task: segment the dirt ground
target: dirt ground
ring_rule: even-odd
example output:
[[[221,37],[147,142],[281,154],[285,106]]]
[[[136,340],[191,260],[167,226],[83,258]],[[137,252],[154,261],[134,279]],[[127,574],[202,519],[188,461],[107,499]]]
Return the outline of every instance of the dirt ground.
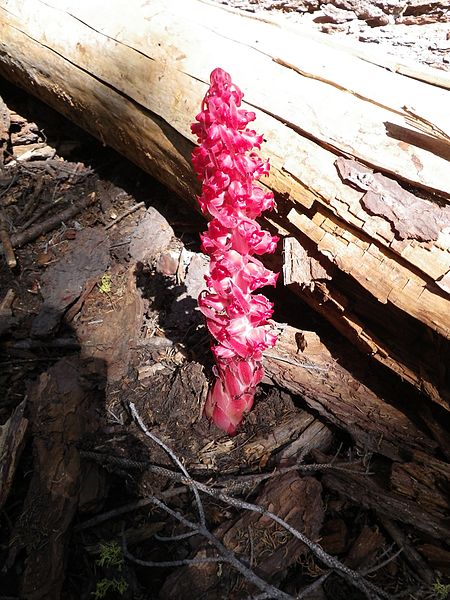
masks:
[[[330,467],[363,473],[377,465],[376,478],[383,480],[383,461],[372,463],[345,432],[324,421],[298,397],[266,379],[258,392],[256,406],[234,438],[227,437],[201,415],[213,366],[207,331],[195,304],[208,263],[199,250],[199,233],[206,227],[203,218],[157,182],[32,97],[0,81],[0,225],[4,245],[11,241],[15,253],[0,260],[0,519],[0,599],[183,598],[302,598],[321,599],[380,597],[443,599],[450,595],[450,550],[429,535],[385,521],[372,508],[352,501],[325,484],[321,474]],[[342,13],[330,13],[311,2],[269,3],[236,1],[227,3],[247,10],[276,8],[336,35],[376,36],[381,44],[394,28],[407,28],[405,11],[377,24]],[[349,346],[316,315],[280,289],[273,292],[276,322],[312,329],[344,349]],[[448,42],[440,27],[429,17],[431,38],[422,62],[448,70]],[[270,511],[279,521],[244,505],[245,501]],[[288,532],[279,519],[287,520],[296,533]],[[193,485],[183,468],[200,484]],[[199,502],[195,493],[206,488]]]

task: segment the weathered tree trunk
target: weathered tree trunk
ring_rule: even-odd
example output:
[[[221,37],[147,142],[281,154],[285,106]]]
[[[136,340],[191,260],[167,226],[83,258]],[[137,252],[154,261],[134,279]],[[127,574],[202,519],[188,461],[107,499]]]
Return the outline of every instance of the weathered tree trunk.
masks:
[[[116,3],[105,10],[103,1],[93,0],[88,3],[64,0],[0,0],[0,74],[30,91],[141,166],[186,199],[192,200],[197,189],[189,160],[194,141],[189,126],[198,110],[212,69],[221,65],[244,91],[246,105],[257,113],[257,128],[265,133],[264,155],[270,157],[272,168],[266,184],[276,193],[278,209],[269,219],[284,235],[284,281],[357,346],[448,409],[450,382],[450,112],[450,77],[437,71],[388,64],[394,73],[374,63],[377,59],[335,47],[329,40],[197,0],[156,0]]]
[[[413,406],[404,411],[386,396],[381,397],[377,395],[372,372],[365,372],[359,364],[359,372],[355,373],[351,356],[340,353],[338,361],[333,355],[334,348],[325,346],[317,334],[286,327],[274,351],[266,353],[265,362],[266,374],[279,386],[301,397],[311,409],[330,422],[347,431],[360,449],[382,461],[383,467],[373,466],[371,470],[384,473],[384,478],[371,478],[365,474],[348,472],[324,474],[325,484],[359,503],[377,510],[382,514],[406,524],[413,525],[419,530],[437,538],[449,540],[450,532],[446,517],[450,509],[449,497],[445,490],[450,481],[450,464],[437,458],[440,450],[445,456],[446,448],[437,435],[438,443],[425,434],[417,425],[418,415]],[[314,450],[320,463],[328,461]]]

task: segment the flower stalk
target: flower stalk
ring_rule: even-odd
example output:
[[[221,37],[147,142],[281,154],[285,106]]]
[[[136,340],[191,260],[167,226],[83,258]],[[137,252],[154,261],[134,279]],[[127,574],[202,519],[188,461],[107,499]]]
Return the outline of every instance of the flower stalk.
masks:
[[[256,219],[266,210],[274,207],[273,193],[264,190],[254,182],[269,173],[269,162],[261,159],[254,149],[260,150],[263,137],[247,127],[256,117],[255,113],[240,109],[243,93],[232,83],[230,75],[217,67],[211,74],[211,83],[202,104],[202,108],[191,128],[199,143],[192,156],[193,167],[202,183],[201,195],[198,199],[202,212],[210,218],[207,230],[201,235],[202,249],[210,258],[209,273],[206,278],[207,289],[200,294],[198,304],[213,338],[212,349],[216,362],[214,369],[216,379],[209,392],[204,411],[215,424],[229,434],[234,434],[243,417],[252,407],[256,387],[263,378],[262,358],[264,350],[274,345],[277,337],[269,320],[273,311],[273,305],[263,294],[252,294],[260,287],[276,284],[277,274],[267,269],[256,256],[275,251],[279,239],[261,228]]]

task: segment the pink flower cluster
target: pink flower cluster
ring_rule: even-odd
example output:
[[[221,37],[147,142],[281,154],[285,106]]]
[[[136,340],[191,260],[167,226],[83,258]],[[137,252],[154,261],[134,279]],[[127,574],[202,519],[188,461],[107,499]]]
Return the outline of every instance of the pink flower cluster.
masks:
[[[200,145],[194,150],[192,158],[194,168],[202,182],[202,191],[199,201],[202,211],[211,218],[207,230],[201,237],[203,251],[210,256],[209,274],[206,278],[208,289],[200,294],[198,302],[201,312],[205,315],[208,328],[215,340],[212,348],[216,361],[215,374],[217,378],[208,395],[205,412],[224,431],[232,435],[245,414],[252,406],[256,387],[263,377],[262,352],[276,343],[276,336],[267,320],[272,316],[273,306],[265,296],[251,293],[263,286],[276,284],[277,274],[265,268],[255,256],[275,250],[278,238],[263,230],[255,219],[265,210],[274,207],[273,194],[262,189],[254,182],[270,171],[268,161],[263,161],[252,149],[259,149],[264,138],[246,126],[255,119],[255,114],[239,108],[243,95],[239,88],[232,83],[230,75],[218,67],[211,74],[211,84],[202,104],[202,109],[191,128]]]

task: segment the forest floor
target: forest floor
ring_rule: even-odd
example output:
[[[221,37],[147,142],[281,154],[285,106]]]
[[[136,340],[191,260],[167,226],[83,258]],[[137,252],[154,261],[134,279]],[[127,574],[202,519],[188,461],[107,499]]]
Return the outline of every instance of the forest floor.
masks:
[[[156,181],[37,100],[1,80],[0,119],[0,233],[6,255],[0,261],[0,599],[88,598],[161,599],[309,598],[314,600],[370,597],[444,600],[450,593],[450,538],[444,525],[438,533],[415,526],[412,518],[387,518],[386,511],[341,491],[339,481],[386,480],[387,462],[370,452],[271,376],[271,367],[257,395],[256,405],[234,438],[224,435],[202,415],[212,367],[209,338],[196,303],[208,262],[199,251],[199,233],[206,227],[203,218]],[[377,14],[360,18],[349,0],[331,3],[248,1],[225,2],[249,10],[275,10],[332,35],[377,38],[377,45],[411,34],[413,28],[427,27],[427,37],[417,33],[414,42],[397,43],[398,54],[443,69],[449,69],[448,20],[442,29],[445,3],[428,2],[428,11],[388,13],[393,2],[364,2]],[[306,328],[332,349],[338,363],[364,360],[328,324],[280,287],[272,293],[282,339],[287,330],[301,336]],[[387,395],[393,379],[374,369]],[[321,374],[326,367],[302,362],[301,367]],[[443,475],[442,504],[432,510],[445,511],[446,480]],[[272,360],[288,360],[280,348]],[[399,515],[411,514],[414,498]],[[430,432],[419,422],[419,431]]]

